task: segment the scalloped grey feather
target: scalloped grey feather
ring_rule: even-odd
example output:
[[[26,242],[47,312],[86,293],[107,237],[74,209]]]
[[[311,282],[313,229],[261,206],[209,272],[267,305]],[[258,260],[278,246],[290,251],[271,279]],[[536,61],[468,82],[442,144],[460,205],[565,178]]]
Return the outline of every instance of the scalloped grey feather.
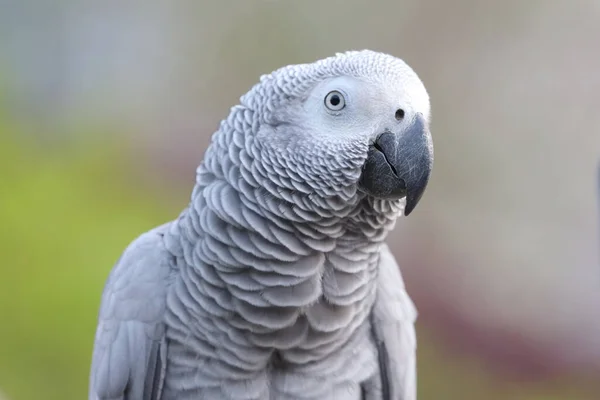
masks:
[[[416,311],[405,290],[397,262],[384,242],[416,185],[416,204],[428,179],[433,157],[429,123],[429,98],[418,76],[401,60],[389,55],[366,50],[346,52],[309,64],[287,66],[262,77],[220,125],[197,171],[197,177],[189,205],[177,219],[141,235],[129,245],[111,272],[103,292],[91,368],[89,399],[229,399],[233,400],[284,399],[412,400],[416,398],[415,321]],[[378,137],[386,132],[398,138],[396,154],[378,148]],[[329,111],[322,98],[333,90],[342,97],[344,110]],[[409,147],[401,145],[414,121],[422,120]],[[374,178],[362,178],[373,164]]]

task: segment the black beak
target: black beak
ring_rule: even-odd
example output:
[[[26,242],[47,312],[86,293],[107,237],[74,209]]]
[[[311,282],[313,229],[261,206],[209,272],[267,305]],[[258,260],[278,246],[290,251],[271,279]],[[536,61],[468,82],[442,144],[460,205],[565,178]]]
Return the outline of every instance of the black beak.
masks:
[[[369,148],[368,156],[359,181],[359,188],[371,196],[384,199],[394,200],[406,197],[406,205],[404,213],[407,217],[411,213],[421,198],[426,188],[433,167],[433,149],[432,138],[422,114],[417,114],[411,123],[405,120],[403,127],[396,132],[383,132]]]

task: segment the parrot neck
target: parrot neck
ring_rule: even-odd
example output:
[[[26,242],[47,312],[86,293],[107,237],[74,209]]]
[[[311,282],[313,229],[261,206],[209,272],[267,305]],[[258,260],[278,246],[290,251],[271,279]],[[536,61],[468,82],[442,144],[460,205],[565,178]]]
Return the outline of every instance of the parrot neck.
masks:
[[[190,204],[176,223],[183,243],[183,256],[187,268],[207,285],[214,285],[214,290],[206,290],[205,295],[217,302],[225,290],[234,299],[244,299],[230,308],[249,324],[264,324],[262,328],[281,329],[304,315],[310,320],[312,312],[331,313],[331,324],[349,325],[354,315],[350,310],[365,307],[373,298],[379,250],[389,231],[393,227],[397,214],[395,208],[384,209],[367,198],[360,200],[344,218],[338,215],[318,216],[304,212],[286,201],[265,195],[259,188],[252,188],[239,182],[236,188],[232,183],[217,177],[201,167],[199,181],[194,190]],[[269,316],[266,309],[274,311]]]
[[[401,210],[399,204],[372,199],[354,191],[342,197],[324,198],[292,190],[272,179],[267,180],[249,152],[242,149],[244,142],[221,133],[215,136],[202,164],[198,167],[196,182],[189,205],[177,222],[186,270],[205,285],[203,294],[235,314],[253,329],[277,330],[291,326],[303,315],[309,324],[317,324],[316,319],[328,315],[330,322],[342,329],[352,322],[357,309],[367,309],[373,298],[379,250]],[[232,299],[229,305],[222,304],[225,293]]]
[[[306,352],[294,352],[299,346],[319,348],[321,355],[334,354],[342,343],[349,343],[365,324],[375,299],[380,249],[400,210],[396,205],[356,195],[336,209],[315,211],[295,203],[292,194],[274,189],[268,191],[253,178],[251,166],[244,166],[244,156],[232,157],[221,153],[218,163],[212,151],[197,170],[197,181],[189,205],[174,223],[164,241],[175,257],[180,276],[171,303],[185,326],[199,334],[216,329],[249,339],[265,355],[257,360],[256,368],[264,368],[275,349],[282,359],[290,361]]]

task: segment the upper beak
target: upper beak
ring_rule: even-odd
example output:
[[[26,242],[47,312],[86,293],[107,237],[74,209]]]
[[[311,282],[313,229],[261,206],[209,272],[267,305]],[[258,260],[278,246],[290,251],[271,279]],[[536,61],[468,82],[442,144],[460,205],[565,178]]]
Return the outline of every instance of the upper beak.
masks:
[[[404,213],[407,217],[416,206],[425,191],[433,167],[433,147],[431,135],[422,114],[416,114],[412,121],[406,125],[406,120],[397,132],[385,132],[378,136],[374,144],[369,147],[368,155],[359,182],[359,187],[366,193],[375,197],[392,200],[399,199],[406,196],[406,204]]]

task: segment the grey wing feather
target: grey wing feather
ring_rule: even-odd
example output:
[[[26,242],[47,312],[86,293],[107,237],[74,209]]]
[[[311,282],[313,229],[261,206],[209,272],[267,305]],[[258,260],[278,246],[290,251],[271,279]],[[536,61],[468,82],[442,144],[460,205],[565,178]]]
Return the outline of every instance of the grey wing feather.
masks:
[[[382,400],[416,400],[416,337],[414,324],[417,317],[417,312],[413,302],[407,294],[400,270],[393,255],[386,244],[381,251],[379,266],[378,289],[377,296],[371,316],[371,324],[373,333],[378,351],[380,369]]]
[[[166,293],[169,277],[172,272],[169,256],[163,245],[162,234],[167,225],[163,225],[140,236],[129,245],[111,272],[103,292],[93,352],[90,379],[89,400],[153,400],[159,398],[164,378],[165,365],[164,360],[166,353],[163,319],[166,301]]]

